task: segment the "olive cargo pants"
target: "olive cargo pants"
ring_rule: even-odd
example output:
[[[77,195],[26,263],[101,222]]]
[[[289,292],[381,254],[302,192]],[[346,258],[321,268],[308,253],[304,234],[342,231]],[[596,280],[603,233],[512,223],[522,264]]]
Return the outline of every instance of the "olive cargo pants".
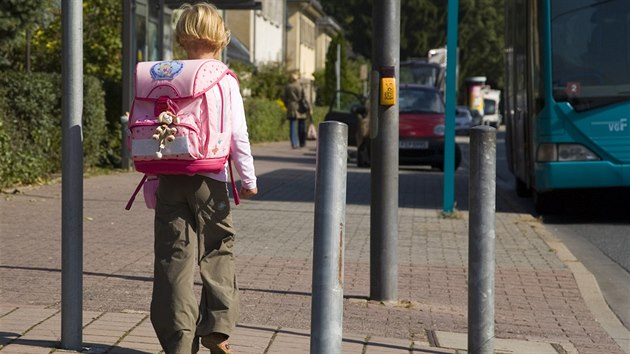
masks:
[[[218,332],[230,335],[236,324],[239,311],[239,302],[234,259],[234,230],[231,217],[229,198],[226,183],[198,175],[164,175],[159,178],[155,216],[155,249],[154,280],[151,307],[151,321],[161,345],[167,354],[197,353],[198,348],[198,337]],[[199,267],[202,284],[201,300],[199,306],[193,288],[195,276],[195,261]]]

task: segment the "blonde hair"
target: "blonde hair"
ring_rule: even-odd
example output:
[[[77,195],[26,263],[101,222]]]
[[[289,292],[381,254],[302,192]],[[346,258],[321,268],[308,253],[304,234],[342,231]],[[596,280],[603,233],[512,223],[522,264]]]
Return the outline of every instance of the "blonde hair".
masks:
[[[299,77],[300,79],[300,74],[299,70],[294,70],[290,72],[288,76],[288,81],[291,83],[298,81]]]
[[[183,10],[177,23],[175,33],[177,42],[186,50],[197,48],[206,48],[213,52],[217,52],[226,47],[230,40],[230,32],[225,25],[217,9],[214,5],[207,3],[198,3],[194,5],[184,4],[179,8]]]

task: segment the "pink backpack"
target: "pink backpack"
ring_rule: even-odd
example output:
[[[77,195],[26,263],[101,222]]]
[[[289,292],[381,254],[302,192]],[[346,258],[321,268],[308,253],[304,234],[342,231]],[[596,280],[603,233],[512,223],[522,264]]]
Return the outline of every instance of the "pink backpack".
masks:
[[[145,186],[145,200],[147,196],[147,187],[155,189],[155,183],[146,186],[147,175],[172,174],[191,174],[210,172],[220,172],[229,160],[232,127],[229,83],[223,78],[227,75],[234,75],[225,64],[217,60],[202,59],[152,62],[139,62],[136,68],[135,96],[129,119],[128,144],[136,170],[145,174],[125,209],[130,209],[132,203],[141,186]],[[240,203],[232,177],[232,187],[236,203]],[[155,203],[148,201],[147,206]]]

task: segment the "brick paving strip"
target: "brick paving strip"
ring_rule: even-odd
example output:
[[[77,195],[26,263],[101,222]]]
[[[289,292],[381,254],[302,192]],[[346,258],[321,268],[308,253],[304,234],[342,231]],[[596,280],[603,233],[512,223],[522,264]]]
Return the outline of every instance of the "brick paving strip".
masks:
[[[456,178],[457,202],[461,210],[454,217],[444,218],[440,213],[442,174],[420,170],[401,170],[398,249],[398,302],[391,304],[369,301],[369,170],[349,168],[346,212],[343,345],[343,353],[453,353],[465,347],[461,338],[466,332],[468,215],[466,211],[466,175],[459,169]],[[237,353],[307,353],[309,345],[313,220],[314,150],[290,151],[281,143],[254,146],[262,195],[233,209],[237,230],[237,267],[241,293],[242,312],[239,326],[232,337]],[[139,179],[136,173],[115,173],[110,175],[87,178],[84,182],[84,342],[92,353],[158,353],[160,349],[148,319],[152,274],[152,215],[139,197],[131,212],[124,211],[123,206]],[[514,353],[541,344],[555,353],[625,353],[620,346],[596,319],[584,300],[572,268],[563,263],[564,256],[555,253],[554,240],[539,222],[529,215],[516,212],[498,197],[496,220],[496,349],[502,350],[504,344]],[[61,191],[58,183],[24,190],[17,194],[4,194],[0,200],[0,346],[0,353],[50,353],[60,338],[60,288],[61,268],[60,229]],[[627,339],[627,330],[618,335]]]

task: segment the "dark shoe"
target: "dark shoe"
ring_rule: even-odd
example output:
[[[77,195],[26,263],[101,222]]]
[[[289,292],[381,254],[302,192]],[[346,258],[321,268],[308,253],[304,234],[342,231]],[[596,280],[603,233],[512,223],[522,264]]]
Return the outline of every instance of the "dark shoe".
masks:
[[[221,333],[212,333],[206,336],[201,337],[201,344],[206,348],[210,349],[211,354],[233,354],[233,353],[228,342],[228,336]]]

